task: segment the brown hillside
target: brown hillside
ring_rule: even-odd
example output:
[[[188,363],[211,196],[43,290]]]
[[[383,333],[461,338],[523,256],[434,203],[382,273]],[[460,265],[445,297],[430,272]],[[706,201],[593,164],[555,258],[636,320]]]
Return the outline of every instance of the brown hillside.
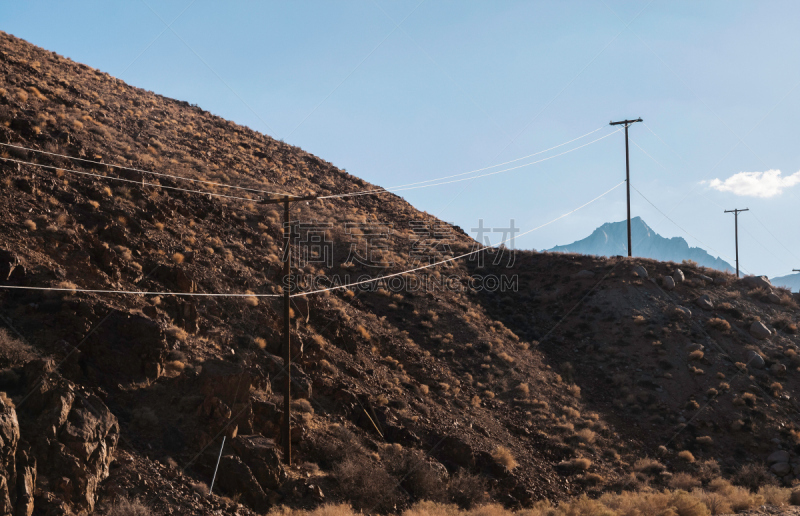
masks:
[[[157,513],[263,513],[276,504],[308,508],[341,500],[367,512],[397,512],[424,498],[469,507],[492,499],[509,507],[612,491],[710,486],[722,475],[754,489],[768,481],[791,485],[800,473],[795,393],[800,393],[796,300],[788,293],[687,264],[518,251],[511,268],[462,260],[405,277],[430,283],[430,289],[342,289],[293,299],[294,464],[281,467],[281,298],[255,296],[281,293],[282,220],[278,207],[258,205],[259,193],[125,170],[119,166],[272,192],[335,194],[376,188],[317,157],[182,102],[129,86],[105,74],[0,32],[0,142],[88,160],[78,161],[11,147],[1,147],[0,284],[14,286],[133,291],[254,294],[250,297],[191,297],[0,289],[0,315],[5,326],[0,357],[0,427],[5,444],[0,459],[0,505],[55,514],[105,512],[136,498]],[[297,203],[293,216],[323,228],[332,245],[332,264],[301,264],[304,277],[351,278],[387,274],[469,251],[475,243],[460,230],[417,210],[393,194]],[[369,266],[347,258],[377,226],[383,232]],[[494,275],[511,278],[517,288],[497,293],[475,288],[475,279]],[[226,440],[213,497],[205,496],[224,435]],[[680,268],[687,278],[669,291],[662,278]],[[759,320],[772,332],[760,341],[750,331]],[[308,242],[318,229],[301,226],[299,242]],[[771,472],[747,464],[774,464]],[[643,265],[650,278],[633,273]]]

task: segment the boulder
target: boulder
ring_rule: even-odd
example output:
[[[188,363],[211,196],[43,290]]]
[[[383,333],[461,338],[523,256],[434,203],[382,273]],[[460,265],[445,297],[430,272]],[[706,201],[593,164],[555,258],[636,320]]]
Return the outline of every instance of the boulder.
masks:
[[[458,437],[452,436],[447,436],[441,442],[439,449],[439,455],[442,463],[450,466],[453,470],[456,467],[462,467],[470,470],[476,467],[476,460],[474,452],[470,444]]]
[[[779,476],[785,476],[791,472],[791,466],[786,462],[778,462],[773,464],[770,468],[772,472]]]
[[[692,316],[692,313],[690,309],[686,307],[682,306],[677,306],[675,309],[676,313],[678,313],[683,317],[688,318]]]
[[[20,431],[15,408],[12,402],[2,393],[0,401],[0,514],[13,514],[14,506],[16,499],[15,485],[16,481],[16,452],[20,437]]]
[[[695,278],[703,282],[708,283],[713,283],[713,278],[703,274],[697,274],[696,273]]]
[[[682,270],[678,269],[677,269],[673,272],[672,276],[676,284],[679,284],[684,282],[685,280],[685,276]]]
[[[791,493],[789,501],[790,504],[795,506],[800,505],[800,490],[796,490]]]
[[[768,464],[772,464],[782,462],[788,463],[790,459],[790,455],[787,451],[783,450],[778,450],[769,455],[767,459]]]
[[[773,304],[780,304],[781,300],[779,296],[773,292],[770,292],[767,297],[769,302]]]
[[[761,340],[765,340],[771,336],[771,332],[763,322],[759,321],[754,321],[751,325],[749,330],[751,335],[757,339]]]
[[[280,454],[273,440],[259,435],[250,435],[248,436],[238,436],[232,440],[232,445],[235,452],[250,469],[256,479],[263,489],[278,490],[287,479],[287,473],[283,467]]]
[[[770,371],[774,376],[779,377],[785,377],[787,372],[787,367],[783,364],[779,363],[775,363],[770,367]]]
[[[258,482],[250,469],[238,456],[226,455],[221,458],[217,477],[217,481],[220,489],[230,496],[241,495],[244,500],[252,507],[260,512],[264,512],[268,511],[271,504],[268,496]]]
[[[62,378],[55,371],[52,361],[36,360],[25,365],[24,374],[30,394],[19,414],[21,436],[30,441],[30,452],[17,453],[17,463],[20,473],[31,472],[39,465],[38,474],[44,478],[43,484],[55,487],[56,495],[67,501],[76,513],[92,513],[97,499],[100,484],[109,474],[109,469],[119,437],[119,427],[117,419],[98,396]],[[31,488],[35,483],[35,478],[30,475],[17,486]],[[59,493],[59,485],[65,490]],[[69,482],[61,482],[65,477]]]
[[[695,303],[701,308],[705,310],[712,310],[714,306],[709,296],[705,294],[696,299]]]
[[[751,288],[762,288],[771,289],[773,286],[769,280],[767,276],[747,276],[742,279],[742,281],[745,285]]]
[[[646,269],[642,266],[641,265],[637,265],[633,267],[633,272],[639,277],[643,279],[644,279],[648,278],[648,274]]]
[[[664,289],[670,291],[674,289],[676,285],[674,280],[673,277],[667,275],[662,278],[662,285]]]
[[[760,354],[753,350],[748,350],[745,355],[745,363],[750,367],[757,369],[763,369],[765,366],[765,362],[763,358]]]

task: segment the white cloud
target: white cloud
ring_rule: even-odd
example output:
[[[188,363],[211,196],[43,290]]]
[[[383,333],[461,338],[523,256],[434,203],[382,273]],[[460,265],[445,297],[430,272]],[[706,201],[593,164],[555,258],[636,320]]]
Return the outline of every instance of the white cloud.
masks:
[[[714,179],[709,182],[702,182],[707,184],[713,189],[724,192],[730,192],[736,195],[766,198],[773,197],[780,194],[786,189],[800,183],[800,171],[783,178],[780,170],[769,170],[764,172],[741,172],[733,175],[723,181],[719,179]]]

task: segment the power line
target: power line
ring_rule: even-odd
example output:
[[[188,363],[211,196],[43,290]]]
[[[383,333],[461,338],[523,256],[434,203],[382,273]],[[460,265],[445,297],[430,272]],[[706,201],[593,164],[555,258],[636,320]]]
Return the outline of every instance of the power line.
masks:
[[[118,181],[135,184],[141,186],[149,186],[183,192],[190,193],[196,193],[209,196],[253,202],[259,200],[242,197],[219,194],[198,190],[193,190],[163,185],[156,183],[150,183],[143,181],[139,181],[93,173],[69,169],[53,166],[2,157],[0,156],[1,160],[22,164],[29,165],[52,170],[61,170],[65,172],[104,179]]]
[[[321,200],[383,193],[391,193],[443,185],[472,180],[479,178],[486,177],[530,166],[536,164],[570,153],[609,137],[622,130],[618,129],[602,137],[569,150],[529,163],[485,174],[431,184],[400,188],[368,190],[363,191],[316,197]]]
[[[655,209],[674,225],[683,232],[687,235],[695,240],[706,248],[729,260],[731,259],[718,251],[712,247],[706,244],[679,225],[661,210],[640,191],[636,188],[632,187],[639,195]],[[746,269],[742,268],[746,273]]]
[[[37,153],[90,163],[94,165],[100,164],[115,168],[163,177],[206,184],[214,186],[247,191],[255,193],[260,193],[276,195],[286,195],[282,193],[273,192],[257,189],[231,185],[210,181],[167,174],[124,166],[116,164],[99,162],[81,158],[35,149],[4,143],[0,143],[3,146],[19,149]]]
[[[790,255],[799,260],[800,259],[785,246],[754,213],[753,215],[756,219],[764,228]],[[631,140],[635,146],[663,169],[669,173],[669,170],[633,140]],[[644,124],[646,128],[676,155],[681,161],[685,162],[681,156],[676,152],[657,134],[646,124]],[[771,255],[777,255],[761,242],[745,228],[742,229],[760,246]],[[687,232],[681,228],[687,235],[691,236],[705,246],[729,260],[729,258],[715,250]],[[704,193],[700,192],[707,200],[720,208],[725,209],[724,207],[712,199]],[[659,210],[660,213],[678,227],[680,227],[665,214]],[[749,272],[743,267],[740,268],[749,274]],[[784,261],[786,266],[788,263]]]
[[[84,293],[121,294],[132,294],[152,296],[172,296],[195,297],[241,297],[245,298],[254,297],[258,298],[263,297],[278,297],[282,294],[233,293],[208,293],[186,292],[166,292],[144,291],[114,290],[92,289],[86,289],[62,287],[11,286],[10,285],[0,285],[0,288],[7,289],[47,291],[77,292]]]
[[[283,294],[232,293],[167,292],[91,289],[85,289],[62,287],[44,287],[0,285],[2,289],[73,292],[107,294],[148,295],[198,297],[240,297],[244,298],[251,297],[279,297]],[[306,296],[312,294],[364,284],[406,274],[420,270],[430,268],[464,258],[491,248],[503,245],[514,237],[501,241],[495,246],[488,246],[451,258],[416,268],[399,272],[369,280],[323,289],[295,294],[290,297]],[[600,199],[624,183],[623,181],[586,203],[564,214],[541,225],[516,236],[520,237],[540,229],[568,216]]]
[[[374,282],[411,273],[416,271],[434,267],[446,263],[461,259],[504,244],[513,238],[517,238],[523,236],[553,223],[585,207],[603,197],[626,182],[622,181],[602,194],[582,205],[552,220],[532,229],[498,243],[497,246],[488,246],[451,258],[434,263],[408,270],[386,275],[371,279],[333,287],[294,294],[291,297],[305,296],[317,293],[345,288]]]
[[[463,173],[392,187],[315,197],[320,200],[386,193],[438,186],[495,175],[540,163],[580,149],[606,138],[617,132],[615,131],[597,139],[569,150],[546,158],[522,165],[488,173],[452,181],[441,181],[448,179],[498,167],[550,151],[581,139],[602,129],[601,127],[579,137],[542,151],[502,163]],[[74,170],[31,162],[0,157],[7,161],[74,173],[95,177],[188,192],[240,200],[253,201],[253,199],[184,189],[139,181]],[[259,193],[282,196],[287,194],[267,191],[178,176],[111,164],[99,163],[111,167],[170,178]],[[97,165],[98,162],[90,160],[13,145],[0,143],[2,145],[19,149],[86,162]],[[434,184],[422,184],[440,181]]]
[[[388,190],[432,182],[443,180],[479,172],[502,166],[545,153],[586,137],[606,127],[602,126],[583,135],[545,150],[539,151],[535,153],[508,161],[501,163],[478,169],[448,176],[411,183],[389,187],[385,188]]]

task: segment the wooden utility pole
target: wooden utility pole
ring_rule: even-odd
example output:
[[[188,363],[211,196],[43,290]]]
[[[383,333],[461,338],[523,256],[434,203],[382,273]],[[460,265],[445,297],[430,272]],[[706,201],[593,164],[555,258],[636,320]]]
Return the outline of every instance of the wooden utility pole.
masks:
[[[736,269],[736,275],[738,279],[740,275],[739,270],[738,240],[738,214],[741,212],[749,211],[749,209],[744,209],[725,210],[724,213],[734,213],[735,217],[735,247]]]
[[[284,328],[282,341],[283,347],[284,371],[284,390],[283,417],[281,432],[284,460],[285,464],[291,464],[291,375],[291,348],[290,344],[291,318],[290,300],[291,292],[291,244],[293,235],[291,227],[290,208],[290,202],[316,199],[316,196],[297,197],[288,195],[281,198],[261,200],[260,204],[284,204],[284,250],[282,258],[283,262],[283,298],[284,304],[283,308]]]
[[[610,122],[610,125],[624,125],[625,133],[626,165],[626,175],[627,197],[627,234],[628,256],[632,257],[631,227],[631,217],[630,194],[630,179],[629,156],[628,133],[628,127],[633,123],[644,121],[640,118],[633,120],[626,120],[615,122]]]

